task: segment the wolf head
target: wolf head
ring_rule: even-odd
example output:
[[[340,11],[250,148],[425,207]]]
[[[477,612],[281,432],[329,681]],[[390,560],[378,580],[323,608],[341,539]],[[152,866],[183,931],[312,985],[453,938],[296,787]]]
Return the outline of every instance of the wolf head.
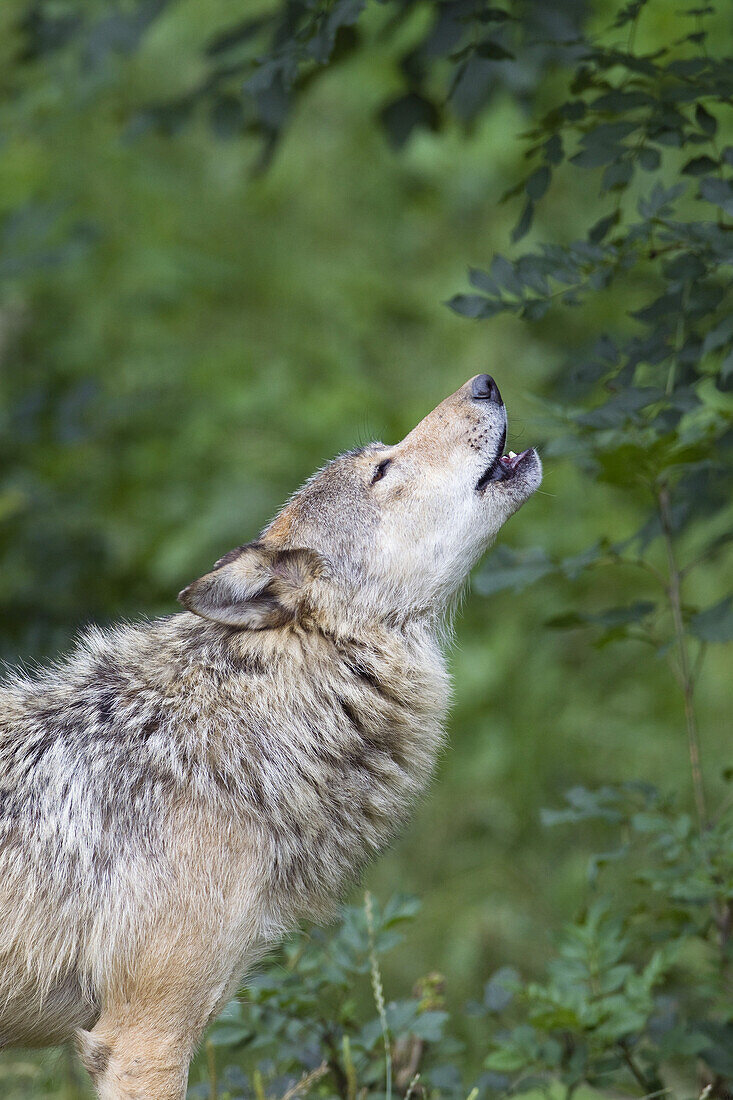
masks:
[[[504,454],[508,417],[496,383],[487,375],[477,375],[439,405],[394,447],[377,442],[337,457],[310,478],[263,531],[259,540],[227,553],[209,573],[184,589],[178,598],[187,610],[219,623],[243,629],[270,629],[312,617],[331,628],[376,619],[395,623],[439,616],[462,586],[470,570],[505,522],[541,484],[542,469],[536,450],[530,449],[517,456]]]

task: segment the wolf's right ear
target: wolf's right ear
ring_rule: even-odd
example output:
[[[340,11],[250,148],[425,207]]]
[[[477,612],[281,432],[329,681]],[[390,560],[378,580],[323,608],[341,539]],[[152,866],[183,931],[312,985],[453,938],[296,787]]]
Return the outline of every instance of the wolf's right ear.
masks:
[[[325,574],[326,563],[319,553],[307,548],[277,549],[258,543],[251,543],[230,551],[216,563],[212,571],[195,581],[179,593],[178,599],[185,609],[214,622],[243,629],[264,629],[280,626],[295,619],[305,602],[310,582]]]

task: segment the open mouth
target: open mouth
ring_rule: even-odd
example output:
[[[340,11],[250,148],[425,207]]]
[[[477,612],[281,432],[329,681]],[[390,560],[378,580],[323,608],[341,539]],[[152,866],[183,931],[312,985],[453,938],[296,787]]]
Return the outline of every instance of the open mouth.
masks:
[[[489,482],[504,481],[509,480],[515,476],[522,463],[531,452],[531,448],[523,451],[518,455],[511,451],[506,454],[502,453],[506,443],[506,428],[505,428],[495,457],[484,473],[480,477],[476,485],[476,490],[481,491]]]

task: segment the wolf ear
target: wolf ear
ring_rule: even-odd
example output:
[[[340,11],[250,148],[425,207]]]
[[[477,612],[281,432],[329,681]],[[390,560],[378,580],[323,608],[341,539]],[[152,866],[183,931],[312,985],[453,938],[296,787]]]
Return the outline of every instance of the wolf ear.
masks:
[[[253,542],[228,552],[215,564],[214,569],[185,588],[178,594],[178,599],[185,609],[214,622],[242,629],[264,629],[280,626],[295,619],[302,606],[310,582],[323,575],[326,568],[325,560],[317,552],[307,548],[277,549]]]

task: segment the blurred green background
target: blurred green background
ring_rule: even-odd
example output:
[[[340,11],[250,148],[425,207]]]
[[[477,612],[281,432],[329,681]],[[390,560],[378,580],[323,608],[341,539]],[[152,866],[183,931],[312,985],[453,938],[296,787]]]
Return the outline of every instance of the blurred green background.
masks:
[[[220,137],[199,117],[174,136],[129,132],[130,108],[189,86],[200,74],[202,44],[232,17],[226,0],[184,0],[163,11],[132,54],[111,54],[105,66],[85,71],[72,51],[32,64],[16,64],[24,3],[6,0],[0,12],[0,217],[4,226],[0,259],[0,655],[9,662],[51,659],[85,623],[175,612],[175,593],[229,548],[253,537],[293,489],[332,454],[372,438],[395,442],[442,398],[480,370],[495,375],[509,410],[511,448],[545,444],[556,432],[542,399],[556,398],[564,350],[596,335],[603,318],[598,304],[528,327],[503,316],[484,326],[455,316],[442,303],[465,284],[466,267],[505,249],[518,210],[497,200],[522,174],[525,113],[504,93],[468,134],[453,125],[438,134],[416,133],[403,150],[393,152],[375,120],[394,79],[387,51],[361,54],[322,78],[302,100],[268,171],[253,175],[256,139]],[[664,664],[632,643],[595,649],[583,633],[549,631],[544,622],[579,600],[596,607],[638,594],[638,581],[618,571],[577,582],[543,581],[521,594],[470,595],[459,618],[450,660],[457,688],[449,741],[434,787],[404,837],[368,875],[368,886],[382,898],[396,889],[419,893],[425,905],[415,931],[384,972],[387,996],[406,992],[417,974],[442,970],[452,1005],[477,994],[491,969],[512,962],[528,973],[541,967],[556,927],[582,902],[587,856],[599,836],[540,829],[538,813],[571,786],[638,777],[687,792],[689,767],[678,691]],[[639,527],[640,503],[582,478],[569,461],[550,460],[543,488],[501,533],[500,542],[572,555],[604,535],[621,539]],[[714,790],[726,759],[731,690],[724,649],[711,652],[698,693],[704,768]],[[579,179],[546,199],[535,230],[541,239],[567,240],[593,220],[594,197]],[[648,33],[665,28],[658,5]]]

